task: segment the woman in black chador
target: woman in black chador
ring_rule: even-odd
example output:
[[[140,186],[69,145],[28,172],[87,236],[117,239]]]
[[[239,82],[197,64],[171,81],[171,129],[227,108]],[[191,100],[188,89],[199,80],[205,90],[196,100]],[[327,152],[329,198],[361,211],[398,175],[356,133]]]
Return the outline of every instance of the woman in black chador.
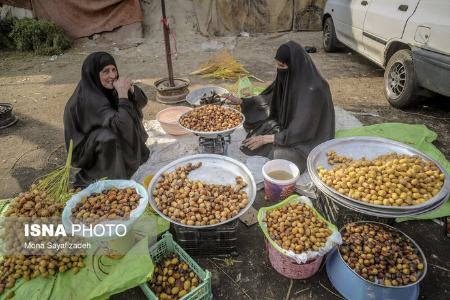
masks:
[[[110,179],[129,179],[139,166],[149,158],[149,151],[145,144],[148,137],[142,123],[143,116],[142,109],[149,101],[141,89],[133,85],[130,79],[119,76],[115,60],[110,54],[103,52],[96,52],[89,55],[83,63],[80,82],[66,105],[64,113],[64,128],[66,148],[72,139],[74,147],[72,162],[73,166],[81,169],[76,175],[74,186],[83,187],[98,179],[106,177]]]
[[[302,172],[306,169],[306,160],[309,153],[314,147],[323,142],[334,138],[335,130],[335,120],[334,109],[328,83],[319,73],[310,57],[298,43],[291,41],[280,46],[275,57],[277,65],[277,76],[274,82],[259,95],[242,100],[232,95],[226,95],[227,99],[233,103],[242,105],[242,111],[246,118],[244,126],[248,133],[247,137],[243,142],[242,151],[248,155],[259,155],[268,157],[272,159],[286,159],[296,164]]]

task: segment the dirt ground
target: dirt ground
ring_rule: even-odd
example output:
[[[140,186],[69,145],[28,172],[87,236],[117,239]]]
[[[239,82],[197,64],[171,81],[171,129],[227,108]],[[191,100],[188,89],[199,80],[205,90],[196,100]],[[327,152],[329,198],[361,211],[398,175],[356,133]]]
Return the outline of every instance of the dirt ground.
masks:
[[[62,118],[65,104],[79,81],[82,61],[90,52],[102,50],[109,51],[116,59],[120,74],[142,80],[141,86],[151,100],[144,112],[146,119],[154,119],[156,113],[166,106],[155,101],[155,91],[151,83],[167,74],[166,70],[163,43],[158,39],[148,40],[136,47],[128,48],[98,40],[79,40],[74,47],[56,59],[15,52],[0,52],[0,102],[11,102],[20,120],[15,126],[0,131],[0,199],[12,197],[20,191],[25,190],[34,179],[63,163],[65,158]],[[338,53],[330,54],[324,52],[321,46],[321,32],[290,33],[259,35],[248,37],[230,37],[217,39],[224,49],[228,49],[251,73],[268,83],[275,78],[276,70],[273,63],[274,53],[280,44],[289,40],[294,40],[304,45],[317,47],[318,53],[311,54],[318,68],[331,85],[334,104],[352,112],[364,124],[391,122],[415,123],[424,124],[439,134],[435,144],[450,160],[450,99],[439,97],[428,99],[416,108],[405,110],[399,110],[389,106],[383,94],[383,70],[357,54],[345,49]],[[217,267],[208,260],[203,260],[204,266],[212,270],[215,295],[218,299],[284,299],[290,282],[276,273],[270,266],[263,255],[262,235],[257,227],[246,228],[241,224],[242,230],[241,237],[248,236],[240,241],[241,250],[240,263],[228,270],[234,279],[240,271],[244,280],[242,288],[248,292],[249,298]],[[427,256],[436,265],[442,268],[431,268],[424,284],[423,299],[445,299],[450,297],[450,242],[443,236],[441,227],[431,222],[419,222],[413,231],[411,223],[402,223],[401,228],[408,231],[423,247]],[[234,82],[212,81],[188,75],[217,52],[202,50],[201,44],[208,39],[195,35],[178,35],[177,40],[178,55],[174,63],[175,75],[182,77],[189,77],[193,88],[209,84],[230,88]],[[329,287],[324,270],[317,275],[319,280],[295,281],[290,299],[330,299],[336,297],[324,289],[320,283]],[[143,299],[143,295],[138,289],[118,297]],[[430,234],[434,237],[432,241],[425,238]]]
[[[120,74],[144,81],[141,85],[151,100],[155,99],[155,92],[152,83],[166,74],[163,43],[159,40],[149,40],[137,47],[119,49],[118,45],[109,44],[100,40],[86,40],[77,43],[72,49],[55,59],[16,52],[1,52],[0,67],[0,102],[11,102],[20,120],[15,126],[0,131],[0,198],[10,197],[24,189],[38,176],[56,167],[64,158],[62,117],[65,104],[79,80],[81,65],[86,55],[94,51],[103,50],[111,52],[116,58]],[[248,38],[242,37],[230,37],[218,39],[220,43],[242,62],[248,70],[268,84],[274,77],[276,72],[273,62],[274,53],[280,44],[291,39],[306,45],[317,47],[319,52],[311,55],[322,73],[331,85],[334,104],[356,113],[356,117],[366,124],[389,122],[423,123],[439,134],[437,145],[449,158],[450,154],[449,126],[450,120],[450,101],[441,98],[429,100],[417,108],[406,111],[395,109],[389,106],[383,95],[383,71],[360,56],[345,49],[341,53],[328,54],[323,51],[321,45],[321,34],[317,32],[302,32],[281,34],[259,35]],[[234,82],[208,81],[196,76],[187,75],[216,53],[202,50],[200,45],[208,39],[197,35],[178,36],[177,46],[179,54],[174,62],[175,75],[189,78],[192,82],[192,88],[207,84],[214,84],[229,87]],[[155,114],[165,106],[152,100],[145,110],[145,119],[154,119]]]

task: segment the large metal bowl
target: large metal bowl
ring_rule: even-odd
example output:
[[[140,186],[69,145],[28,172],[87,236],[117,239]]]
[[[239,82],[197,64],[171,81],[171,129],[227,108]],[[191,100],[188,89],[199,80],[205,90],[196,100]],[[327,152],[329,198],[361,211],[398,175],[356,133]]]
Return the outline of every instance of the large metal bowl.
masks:
[[[230,110],[233,110],[241,115],[241,123],[238,125],[232,128],[221,131],[204,132],[200,131],[196,131],[183,126],[180,122],[181,121],[178,121],[179,125],[184,129],[198,136],[206,138],[216,138],[220,136],[224,137],[230,135],[245,122],[245,116],[239,111],[233,108],[227,107],[223,107]],[[180,116],[179,120],[186,114],[190,112],[190,111],[184,113]]]
[[[217,94],[219,95],[227,93],[229,93],[229,91],[224,88],[215,86],[210,86],[208,87],[201,88],[191,91],[186,97],[186,101],[190,104],[194,106],[200,106],[201,97],[205,94],[207,94],[213,91]]]
[[[404,211],[394,211],[387,208],[383,209],[379,209],[365,206],[361,205],[354,201],[351,201],[338,195],[333,194],[325,188],[323,189],[319,189],[325,196],[340,205],[347,208],[360,213],[373,216],[387,218],[391,218],[408,217],[420,215],[437,209],[447,202],[447,198],[444,198],[439,202],[429,207],[414,210]]]
[[[450,177],[444,168],[436,161],[430,157],[407,145],[384,138],[372,137],[361,137],[337,138],[323,143],[319,145],[310,152],[307,161],[307,168],[312,180],[316,184],[321,181],[332,194],[349,200],[367,207],[376,208],[382,210],[413,211],[428,208],[442,202],[443,198],[447,199],[450,193]],[[339,192],[333,188],[325,185],[320,179],[317,170],[319,166],[329,169],[333,168],[328,164],[327,153],[332,150],[341,155],[356,159],[364,157],[368,159],[373,159],[379,156],[394,152],[399,154],[416,155],[425,160],[429,160],[436,164],[445,176],[444,183],[439,193],[432,198],[425,202],[417,205],[405,206],[388,206],[372,204],[357,200]]]
[[[405,238],[411,241],[424,264],[424,268],[421,275],[416,282],[403,286],[395,286],[390,287],[375,283],[365,279],[347,265],[340,254],[338,247],[327,257],[326,266],[327,275],[334,287],[347,299],[369,300],[370,299],[390,299],[394,300],[413,299],[417,299],[419,294],[419,284],[423,279],[427,272],[427,262],[424,253],[414,240],[404,233],[396,228],[377,222],[362,221],[354,223],[359,224],[364,224],[373,223],[392,231],[398,232]],[[339,231],[343,231],[345,226]]]
[[[232,221],[238,218],[246,212],[252,205],[255,199],[257,190],[255,181],[249,169],[242,163],[232,158],[225,156],[213,154],[198,154],[181,158],[174,161],[159,170],[155,175],[150,183],[148,188],[149,202],[153,209],[162,217],[168,221],[177,225],[192,228],[208,228],[218,226]],[[173,172],[177,166],[190,163],[194,164],[198,162],[202,162],[202,166],[189,174],[188,178],[194,180],[200,180],[203,182],[211,184],[234,185],[236,176],[241,176],[248,185],[244,189],[248,196],[249,202],[246,207],[242,209],[236,216],[223,222],[217,224],[201,226],[195,226],[183,224],[176,221],[165,215],[158,209],[152,192],[164,172]]]

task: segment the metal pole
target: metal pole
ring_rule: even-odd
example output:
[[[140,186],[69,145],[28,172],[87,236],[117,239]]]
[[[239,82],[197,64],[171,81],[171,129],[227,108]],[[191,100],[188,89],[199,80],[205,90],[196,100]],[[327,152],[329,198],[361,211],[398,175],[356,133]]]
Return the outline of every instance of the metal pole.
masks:
[[[166,56],[167,65],[168,71],[169,84],[172,88],[173,87],[175,86],[173,74],[173,70],[171,56],[170,40],[169,37],[170,30],[166,17],[165,4],[165,0],[161,0],[162,13],[163,21],[163,27],[164,37]]]

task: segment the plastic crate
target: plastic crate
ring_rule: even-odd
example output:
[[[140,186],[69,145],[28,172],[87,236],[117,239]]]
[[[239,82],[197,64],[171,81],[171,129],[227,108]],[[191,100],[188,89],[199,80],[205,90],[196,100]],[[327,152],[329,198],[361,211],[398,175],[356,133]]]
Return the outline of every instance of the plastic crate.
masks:
[[[188,264],[191,270],[197,274],[201,282],[197,287],[180,299],[181,300],[208,300],[212,299],[211,278],[211,273],[207,270],[205,271],[176,243],[170,233],[165,233],[160,241],[151,247],[150,248],[150,255],[155,264],[157,263],[162,259],[170,254],[174,253],[178,255],[180,259]],[[149,300],[158,300],[158,298],[150,288],[147,283],[144,283],[139,286]]]
[[[197,257],[225,256],[226,257],[238,255],[237,246],[237,230],[239,222],[238,220],[222,225],[210,228],[200,229],[196,229],[174,225],[172,227],[172,232],[177,243],[191,255]]]

